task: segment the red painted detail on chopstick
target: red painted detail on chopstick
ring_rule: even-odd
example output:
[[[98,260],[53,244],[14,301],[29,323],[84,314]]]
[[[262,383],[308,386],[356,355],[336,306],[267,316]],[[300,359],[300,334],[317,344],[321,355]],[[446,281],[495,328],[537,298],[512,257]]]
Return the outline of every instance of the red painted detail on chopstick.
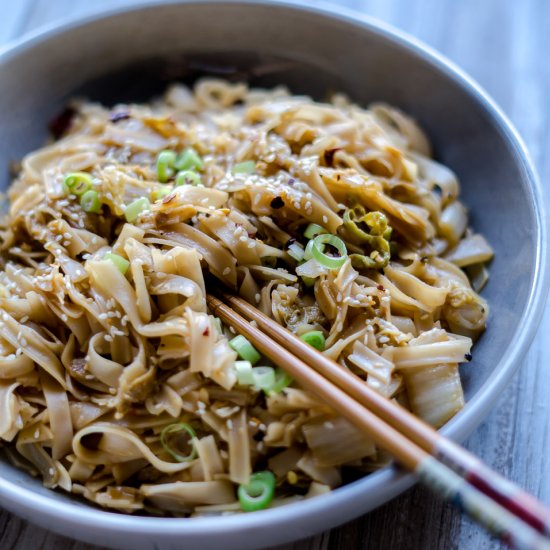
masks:
[[[492,472],[484,469],[482,471],[487,477],[479,475],[481,474],[471,470],[467,473],[466,478],[469,483],[513,513],[541,533],[546,534],[550,534],[550,514],[549,510],[545,508],[533,497],[520,489],[508,494],[498,488],[498,479],[496,484],[490,479]]]

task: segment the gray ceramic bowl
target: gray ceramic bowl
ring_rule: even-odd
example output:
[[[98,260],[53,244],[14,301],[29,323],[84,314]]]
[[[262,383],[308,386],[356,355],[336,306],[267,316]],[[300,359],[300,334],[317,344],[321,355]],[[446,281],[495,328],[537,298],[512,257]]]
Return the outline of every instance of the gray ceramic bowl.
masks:
[[[414,40],[369,19],[349,13],[335,13],[319,7],[300,7],[282,2],[207,2],[163,4],[125,9],[38,32],[0,54],[0,170],[2,188],[8,185],[8,163],[44,143],[47,123],[71,96],[82,94],[107,102],[146,99],[177,78],[190,79],[207,73],[248,80],[253,84],[268,86],[285,82],[293,91],[321,98],[329,91],[342,90],[362,105],[374,100],[385,100],[414,115],[432,138],[437,157],[458,173],[474,227],[485,235],[496,250],[490,282],[484,293],[492,308],[489,328],[474,350],[474,361],[462,369],[468,404],[444,429],[444,433],[460,441],[481,422],[522,360],[536,328],[543,307],[546,240],[541,192],[523,144],[505,117],[480,88],[445,59]],[[309,501],[247,515],[190,519],[142,518],[101,511],[71,497],[43,489],[40,482],[0,460],[0,504],[31,521],[61,533],[95,543],[136,549],[171,548],[245,548],[270,545],[305,537],[356,517],[392,498],[412,484],[414,479],[389,468],[328,494]]]

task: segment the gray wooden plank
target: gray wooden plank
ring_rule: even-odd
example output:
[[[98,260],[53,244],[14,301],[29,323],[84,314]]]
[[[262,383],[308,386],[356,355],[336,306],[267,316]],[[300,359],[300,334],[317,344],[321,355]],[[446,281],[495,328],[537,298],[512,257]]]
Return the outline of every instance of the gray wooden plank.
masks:
[[[544,93],[550,91],[550,69],[545,52],[550,51],[550,36],[546,30],[550,20],[550,3],[544,0],[529,0],[522,2],[491,0],[464,0],[460,2],[432,0],[346,0],[338,3],[381,19],[417,37],[440,51],[456,62],[483,85],[511,118],[525,140],[547,187],[550,180],[550,109]],[[467,443],[467,447],[498,471],[550,503],[550,458],[547,452],[550,430],[550,378],[547,374],[547,365],[550,355],[544,340],[550,329],[550,308],[548,306],[538,334],[521,371],[514,379],[491,414]],[[328,533],[282,547],[278,550],[354,548],[390,548],[394,549],[441,548],[489,549],[499,546],[477,527],[451,507],[438,501],[422,488],[416,487],[375,511]],[[92,3],[85,0],[25,0],[9,4],[0,21],[0,43],[37,26],[67,17],[104,10],[133,0],[96,0]],[[0,512],[0,548],[42,548],[46,550],[94,550],[99,548],[71,541],[31,525],[5,512]]]

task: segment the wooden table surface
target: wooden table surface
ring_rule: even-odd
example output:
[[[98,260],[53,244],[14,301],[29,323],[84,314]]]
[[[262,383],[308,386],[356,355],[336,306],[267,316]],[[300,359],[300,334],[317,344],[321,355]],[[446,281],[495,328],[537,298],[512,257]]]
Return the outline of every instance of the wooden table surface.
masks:
[[[417,37],[449,57],[478,81],[491,95],[509,116],[526,142],[544,185],[550,184],[550,0],[346,0],[338,3],[383,20]],[[550,456],[548,452],[550,428],[550,378],[549,373],[550,348],[545,342],[550,326],[550,313],[548,307],[530,352],[525,356],[522,368],[509,385],[492,413],[467,443],[467,447],[495,469],[550,504]],[[326,533],[282,547],[277,550],[356,548],[383,549],[441,549],[454,548],[479,550],[500,547],[497,543],[450,506],[439,501],[423,488],[415,487],[374,512]],[[134,2],[127,0],[1,0],[0,45],[40,26]],[[17,549],[66,550],[101,550],[95,546],[84,544],[56,535],[0,510],[0,549],[5,550]]]

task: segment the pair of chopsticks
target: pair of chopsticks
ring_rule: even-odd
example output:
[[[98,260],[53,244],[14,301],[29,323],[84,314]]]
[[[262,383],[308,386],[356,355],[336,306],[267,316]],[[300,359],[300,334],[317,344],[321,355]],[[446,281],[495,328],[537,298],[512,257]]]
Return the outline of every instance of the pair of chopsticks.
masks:
[[[304,342],[244,300],[221,290],[215,292],[223,299],[207,294],[207,303],[212,313],[251,341],[259,351],[287,372],[305,388],[309,389],[366,434],[382,449],[390,453],[399,464],[414,473],[421,482],[435,493],[452,502],[495,536],[513,548],[534,549],[550,549],[550,511],[532,496],[487,467],[482,461],[398,405],[380,395],[357,376]]]

